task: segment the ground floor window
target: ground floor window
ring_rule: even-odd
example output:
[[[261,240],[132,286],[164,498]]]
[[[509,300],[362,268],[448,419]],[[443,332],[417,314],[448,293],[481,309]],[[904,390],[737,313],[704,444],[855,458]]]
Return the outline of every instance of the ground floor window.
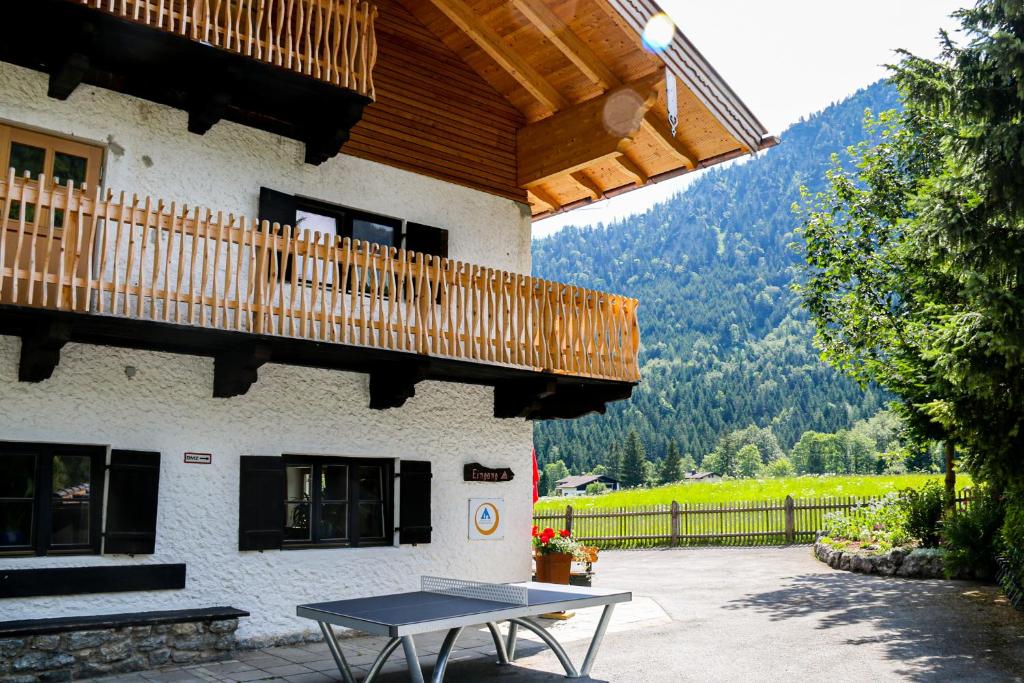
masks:
[[[313,545],[354,546],[391,545],[393,536],[392,501],[393,460],[285,456],[284,546],[301,547]]]
[[[69,554],[98,553],[100,549],[100,530],[103,494],[105,449],[101,447],[5,442],[0,442],[0,554]]]

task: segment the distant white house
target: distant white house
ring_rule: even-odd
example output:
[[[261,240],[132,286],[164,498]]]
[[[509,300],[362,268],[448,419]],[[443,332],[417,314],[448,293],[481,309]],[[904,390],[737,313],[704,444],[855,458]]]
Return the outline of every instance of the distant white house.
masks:
[[[612,491],[619,490],[621,484],[618,480],[603,474],[587,474],[570,476],[556,481],[556,495],[563,496],[574,496],[585,495],[587,487],[593,483],[599,483],[604,484],[607,489]]]
[[[687,483],[692,482],[710,482],[721,481],[722,477],[720,474],[711,472],[703,472],[694,470],[685,475],[683,481]]]

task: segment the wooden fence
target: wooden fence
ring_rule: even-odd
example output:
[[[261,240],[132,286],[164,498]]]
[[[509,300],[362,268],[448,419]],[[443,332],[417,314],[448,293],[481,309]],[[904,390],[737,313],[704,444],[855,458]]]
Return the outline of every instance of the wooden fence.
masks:
[[[448,259],[281,226],[146,198],[89,194],[68,184],[61,186],[15,177],[12,169],[0,187],[0,302],[371,347],[579,376],[637,382],[639,335],[636,300]]]
[[[179,35],[317,78],[375,99],[372,73],[377,54],[374,26],[378,8],[364,0],[77,0],[83,4],[125,19]]]
[[[538,526],[570,530],[578,540],[603,548],[624,548],[695,545],[777,545],[812,542],[823,527],[825,514],[839,510],[848,513],[865,508],[882,497],[839,497],[795,498],[788,496],[784,499],[721,503],[698,503],[645,506],[576,510],[570,505],[558,512],[542,511],[534,514],[533,523]],[[961,509],[971,503],[972,489],[964,489],[957,494],[956,503]]]

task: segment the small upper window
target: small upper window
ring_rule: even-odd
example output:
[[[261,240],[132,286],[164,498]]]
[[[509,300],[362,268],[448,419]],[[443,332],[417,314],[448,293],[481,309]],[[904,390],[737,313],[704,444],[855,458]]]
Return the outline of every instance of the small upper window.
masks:
[[[0,447],[0,552],[44,555],[51,553],[99,553],[102,491],[103,486],[105,449],[97,447],[1,442]]]
[[[94,191],[99,181],[102,151],[100,147],[20,128],[0,124],[0,166],[5,180],[11,167],[17,177],[27,176],[36,181],[40,175],[45,175],[48,183],[64,185],[71,181],[75,188]],[[19,219],[20,203],[13,201],[9,210],[8,219]],[[54,227],[63,227],[64,211],[59,209],[54,213]],[[26,206],[25,221],[35,221],[34,206]],[[40,216],[40,224],[48,226],[49,216]]]
[[[313,545],[352,546],[390,545],[392,541],[392,497],[393,462],[388,460],[285,456],[284,546],[300,547]]]

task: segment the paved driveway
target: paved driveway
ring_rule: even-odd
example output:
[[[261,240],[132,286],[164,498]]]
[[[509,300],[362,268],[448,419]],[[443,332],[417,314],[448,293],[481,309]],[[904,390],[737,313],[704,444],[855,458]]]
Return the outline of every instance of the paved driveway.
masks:
[[[596,566],[598,585],[633,589],[635,601],[618,609],[593,670],[593,680],[614,682],[888,680],[931,681],[1024,681],[1024,615],[1002,603],[994,587],[962,582],[887,579],[835,571],[813,559],[808,547],[761,549],[688,549],[605,552]],[[206,680],[255,680],[275,675],[293,683],[338,680],[322,643],[239,655],[239,661],[174,672],[136,674],[133,679]],[[466,632],[460,643],[464,647],[448,666],[448,682],[504,681],[515,683],[563,680],[556,657],[538,644],[521,639],[521,658],[511,667],[495,667],[487,633]],[[581,662],[596,615],[593,609],[551,626],[576,662]],[[367,666],[375,643],[361,637],[345,642],[355,665]],[[390,683],[408,681],[401,658],[396,657],[381,680]],[[419,648],[425,664],[431,664],[437,643],[426,641]]]

